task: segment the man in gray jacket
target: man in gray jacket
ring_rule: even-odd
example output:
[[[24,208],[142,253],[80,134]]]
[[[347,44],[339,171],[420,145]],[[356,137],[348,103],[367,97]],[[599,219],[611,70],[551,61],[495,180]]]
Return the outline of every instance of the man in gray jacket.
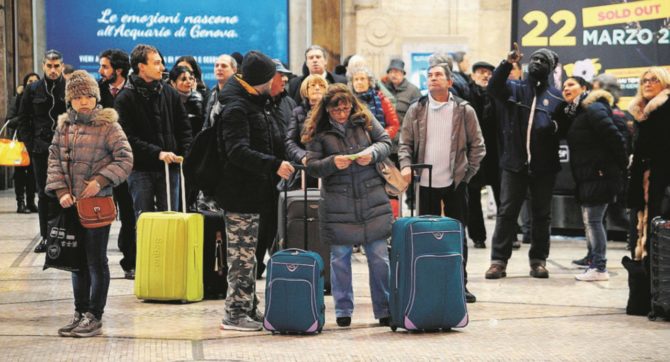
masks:
[[[460,221],[465,226],[467,222],[467,184],[477,172],[486,151],[482,134],[474,109],[465,101],[450,94],[449,89],[453,83],[452,74],[447,64],[439,63],[430,66],[428,70],[428,85],[429,93],[410,106],[403,122],[400,142],[399,159],[402,174],[410,183],[412,174],[410,163],[424,163],[433,165],[432,186],[429,182],[427,169],[422,171],[419,184],[419,214],[445,215]],[[465,235],[463,241],[465,282],[467,283],[467,274],[465,270],[467,262],[467,245]],[[475,302],[477,298],[466,289],[466,298],[469,303]]]

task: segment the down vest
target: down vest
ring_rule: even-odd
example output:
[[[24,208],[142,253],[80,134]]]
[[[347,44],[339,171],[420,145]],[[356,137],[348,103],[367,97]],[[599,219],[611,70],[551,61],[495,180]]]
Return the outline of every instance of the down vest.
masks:
[[[583,204],[602,204],[612,202],[617,194],[623,190],[623,174],[626,170],[627,162],[624,139],[613,121],[610,105],[613,101],[612,95],[603,90],[597,90],[590,93],[581,103],[567,133],[567,139],[570,150],[570,164],[577,187],[576,192],[576,199]]]
[[[374,164],[386,158],[390,154],[391,140],[378,121],[373,119],[372,129],[368,130],[372,144],[367,137],[363,119],[347,121],[344,134],[327,123],[323,129],[317,129],[317,134],[307,146],[307,169],[311,176],[323,178],[319,211],[321,240],[332,245],[350,245],[367,243],[388,238],[391,233],[392,213],[389,199],[383,187],[383,181]],[[373,160],[368,166],[361,166],[354,162],[343,171],[336,168],[333,156],[357,153],[373,145]]]
[[[133,163],[133,154],[125,134],[118,122],[118,116],[116,110],[109,108],[97,108],[92,114],[89,121],[83,121],[77,118],[77,113],[72,110],[59,116],[58,123],[52,143],[49,149],[47,180],[45,189],[48,193],[62,195],[71,187],[73,195],[77,197],[87,185],[83,182],[95,179],[101,186],[101,190],[97,196],[112,196],[112,187],[118,185],[125,181],[132,169]],[[68,174],[67,153],[65,137],[69,137],[70,159],[71,174]],[[66,125],[70,125],[68,135],[65,134]]]

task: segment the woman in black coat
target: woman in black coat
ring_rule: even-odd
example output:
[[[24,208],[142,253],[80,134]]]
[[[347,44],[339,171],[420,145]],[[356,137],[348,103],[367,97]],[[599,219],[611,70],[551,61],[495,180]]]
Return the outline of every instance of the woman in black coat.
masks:
[[[576,185],[576,197],[581,206],[582,214],[588,246],[590,264],[585,273],[576,275],[576,279],[582,281],[601,281],[610,279],[606,267],[606,248],[607,238],[603,220],[608,204],[612,202],[623,187],[622,176],[626,169],[627,161],[624,139],[613,120],[611,106],[614,98],[605,90],[597,90],[590,93],[586,92],[586,82],[582,77],[569,77],[564,83],[563,94],[565,102],[558,113],[562,113],[558,118],[568,122],[567,139],[570,150],[570,165]]]
[[[322,98],[328,86],[327,80],[323,77],[319,75],[308,75],[301,84],[300,89],[300,95],[302,100],[301,104],[294,108],[290,119],[286,137],[286,148],[289,159],[293,162],[300,164],[306,164],[306,159],[307,151],[305,146],[301,141],[301,134],[304,127],[305,120],[309,117],[311,111]]]
[[[670,184],[670,108],[670,72],[660,67],[651,67],[644,72],[640,78],[638,91],[636,96],[630,104],[629,111],[635,119],[638,132],[638,136],[634,146],[628,199],[629,207],[639,210],[638,215],[638,240],[634,259],[639,260],[649,251],[646,245],[647,233],[650,221],[657,216],[670,218],[669,192]]]
[[[387,133],[364,105],[360,103],[349,89],[344,84],[334,84],[329,87],[321,102],[317,104],[305,125],[302,141],[307,145],[307,169],[310,174],[323,180],[319,210],[321,240],[331,245],[331,282],[338,326],[350,326],[354,306],[351,265],[353,245],[362,245],[366,252],[370,277],[370,287],[374,315],[382,325],[389,325],[389,260],[386,240],[391,234],[392,213],[388,197],[384,189],[384,181],[376,170],[375,163],[383,161],[390,154],[391,141]]]

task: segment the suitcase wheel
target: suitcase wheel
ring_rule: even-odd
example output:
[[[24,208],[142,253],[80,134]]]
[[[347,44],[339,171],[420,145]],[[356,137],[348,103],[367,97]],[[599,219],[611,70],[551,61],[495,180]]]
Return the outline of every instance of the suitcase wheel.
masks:
[[[397,327],[393,325],[391,326],[390,327],[393,332],[396,332],[397,328]]]

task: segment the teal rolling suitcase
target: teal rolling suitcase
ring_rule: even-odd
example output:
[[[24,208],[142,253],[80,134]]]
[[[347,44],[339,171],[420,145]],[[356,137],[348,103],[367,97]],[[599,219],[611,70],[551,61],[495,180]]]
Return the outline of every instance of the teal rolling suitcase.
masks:
[[[418,331],[445,330],[466,326],[469,320],[466,306],[463,267],[463,249],[462,241],[464,230],[460,222],[452,218],[436,216],[401,217],[393,224],[392,231],[390,263],[391,273],[390,282],[391,294],[389,302],[391,313],[391,328],[394,332],[399,328]],[[417,169],[423,165],[414,165]]]

